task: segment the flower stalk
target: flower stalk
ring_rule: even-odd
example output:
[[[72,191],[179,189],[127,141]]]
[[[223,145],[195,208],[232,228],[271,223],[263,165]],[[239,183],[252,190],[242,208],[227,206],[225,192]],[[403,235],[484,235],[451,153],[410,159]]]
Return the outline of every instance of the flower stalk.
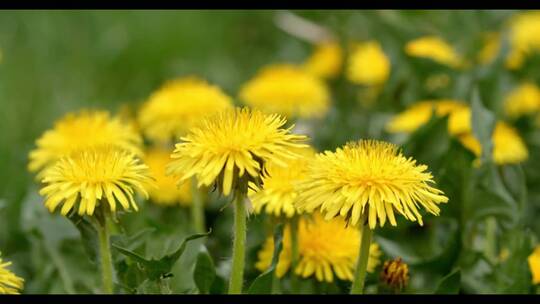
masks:
[[[98,224],[97,226],[99,243],[101,269],[103,288],[103,292],[106,294],[113,294],[113,267],[110,246],[109,218],[110,215],[107,208],[104,204],[100,204],[97,214]]]
[[[244,200],[246,195],[246,191],[242,191],[236,190],[234,198],[234,232],[233,247],[232,268],[230,277],[228,294],[241,294],[242,290],[245,259],[245,247],[247,231],[246,218],[246,208]]]
[[[206,231],[205,217],[204,204],[204,196],[203,191],[197,187],[197,182],[195,178],[192,178],[191,185],[191,189],[193,200],[192,198],[191,211],[192,220],[194,231],[197,233],[205,233]]]
[[[372,231],[368,225],[368,210],[367,207],[362,216],[363,224],[360,240],[359,256],[352,286],[350,293],[353,294],[363,294],[367,268],[372,235]]]

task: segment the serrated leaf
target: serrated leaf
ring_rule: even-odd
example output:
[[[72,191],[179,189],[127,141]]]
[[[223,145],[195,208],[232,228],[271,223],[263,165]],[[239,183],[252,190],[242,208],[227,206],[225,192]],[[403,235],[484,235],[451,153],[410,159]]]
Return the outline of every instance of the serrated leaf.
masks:
[[[283,232],[284,228],[282,222],[275,227],[273,236],[274,242],[274,249],[271,266],[267,270],[261,274],[255,279],[251,285],[248,290],[248,294],[269,294],[272,292],[273,278],[275,274],[275,269],[278,262],[279,258],[282,248]]]
[[[198,253],[193,276],[196,285],[198,289],[200,294],[205,294],[209,293],[213,282],[216,276],[215,267],[212,258],[209,254],[205,247],[202,247],[200,252]]]
[[[458,294],[460,289],[461,283],[461,272],[459,268],[453,271],[441,279],[435,291],[435,294]]]
[[[171,270],[173,266],[180,257],[184,251],[186,246],[189,241],[208,236],[211,232],[210,230],[208,233],[196,234],[189,236],[183,240],[179,248],[174,252],[159,259],[147,259],[132,251],[114,244],[112,246],[121,253],[134,260],[142,269],[147,278],[152,281],[157,281],[171,276]]]

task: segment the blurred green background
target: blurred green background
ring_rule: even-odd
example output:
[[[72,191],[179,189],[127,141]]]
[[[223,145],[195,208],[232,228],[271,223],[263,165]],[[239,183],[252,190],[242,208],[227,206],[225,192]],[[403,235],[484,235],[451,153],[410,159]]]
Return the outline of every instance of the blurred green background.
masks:
[[[34,147],[34,141],[60,117],[67,112],[84,108],[102,108],[117,112],[123,104],[138,105],[166,79],[194,73],[220,86],[231,96],[236,96],[240,85],[266,64],[278,62],[300,63],[312,52],[312,45],[281,30],[275,23],[276,11],[4,11],[0,12],[0,247],[4,257],[14,262],[14,270],[26,279],[25,293],[94,292],[98,285],[93,264],[81,260],[84,256],[77,232],[66,219],[46,214],[36,190],[37,186],[26,168],[28,152]],[[486,79],[481,85],[485,105],[496,114],[500,111],[502,92],[519,80],[520,75],[512,75],[498,66],[464,72],[450,71],[443,67],[410,60],[402,53],[405,41],[427,34],[440,35],[452,43],[462,54],[471,55],[478,51],[481,34],[500,30],[512,11],[297,11],[296,14],[326,27],[336,34],[345,45],[348,41],[374,39],[380,41],[392,62],[392,73],[379,104],[367,114],[353,106],[358,89],[338,78],[332,85],[335,108],[314,138],[317,147],[333,149],[348,140],[363,137],[390,138],[382,130],[385,119],[416,100],[443,97],[468,99],[476,79]],[[434,270],[423,276],[418,275],[411,287],[413,292],[431,292],[436,281],[448,273],[456,263],[455,253],[444,251],[454,230],[461,211],[444,209],[450,216],[424,236],[430,245],[421,250],[450,255],[443,260],[423,261],[417,272],[430,267]],[[188,213],[178,209],[169,212],[148,206],[145,216],[125,215],[128,228],[149,226],[160,229],[163,238],[156,237],[147,243],[147,252],[156,252],[154,245],[164,252],[176,247],[188,230]],[[462,158],[470,157],[446,136],[442,151],[437,143],[419,142],[416,148],[408,146],[420,160],[434,167],[435,176],[452,181],[455,177],[447,174],[460,160],[451,153],[461,153]],[[229,256],[231,216],[218,216],[222,204],[217,204],[208,214],[216,235],[208,244],[216,263],[222,262]],[[466,291],[471,292],[502,292],[503,278],[485,286],[475,281],[490,270],[470,253],[462,263],[471,263]],[[453,78],[451,87],[437,92],[428,92],[420,86],[425,75],[435,71],[449,73]],[[182,259],[175,272],[178,281],[173,292],[189,292],[194,286],[182,268],[193,262],[194,252]],[[254,258],[264,236],[262,219],[254,218],[250,223],[250,260]],[[431,254],[405,251],[388,242],[383,248],[413,259]],[[393,240],[400,239],[397,231],[382,234]],[[319,287],[319,291],[337,292],[339,288]],[[251,268],[246,275],[249,280],[258,274]],[[425,132],[437,132],[436,121]],[[447,163],[441,164],[444,154],[448,157]],[[517,292],[530,290],[528,284]]]

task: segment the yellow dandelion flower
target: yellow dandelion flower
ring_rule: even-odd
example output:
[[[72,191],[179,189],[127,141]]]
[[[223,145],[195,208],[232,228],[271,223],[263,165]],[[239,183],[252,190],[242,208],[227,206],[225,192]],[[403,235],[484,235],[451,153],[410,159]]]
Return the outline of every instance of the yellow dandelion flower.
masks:
[[[20,292],[23,288],[24,280],[16,275],[6,268],[12,264],[11,262],[3,262],[0,256],[0,294],[20,294]]]
[[[232,107],[232,100],[218,87],[196,77],[184,77],[167,82],[162,87],[152,94],[142,107],[139,113],[138,120],[145,136],[150,139],[157,142],[168,142],[172,140],[176,140],[181,136],[185,135],[187,131],[202,118],[208,115],[228,109]]]
[[[209,186],[216,183],[224,195],[230,194],[231,190],[236,187],[239,178],[245,179],[246,182],[251,181],[259,182],[260,176],[264,172],[266,164],[270,162],[286,167],[286,161],[300,156],[291,150],[307,146],[299,143],[307,138],[302,135],[290,134],[292,127],[282,128],[286,123],[286,119],[276,114],[266,115],[257,110],[243,109],[236,108],[222,112],[204,119],[185,136],[181,138],[182,142],[176,144],[174,152],[171,156],[173,160],[168,167],[168,174],[178,175],[180,184],[194,176],[198,179],[198,187]]]
[[[495,163],[500,165],[505,164],[513,164],[525,161],[528,157],[528,150],[523,140],[515,129],[509,125],[503,122],[498,122],[495,127],[492,137],[493,145],[493,160]],[[459,139],[461,143],[478,157],[480,157],[482,152],[482,147],[479,141],[470,133],[459,135]]]
[[[496,58],[500,51],[501,45],[501,38],[499,33],[494,32],[490,32],[483,35],[483,45],[479,52],[477,56],[478,60],[481,64],[488,64],[492,62]]]
[[[509,37],[510,41],[510,54],[508,55],[506,63],[508,68],[517,69],[522,66],[525,58],[531,53],[540,51],[540,11],[532,11],[516,14],[510,21]]]
[[[416,57],[427,58],[442,64],[452,67],[458,67],[462,65],[462,59],[452,47],[445,41],[439,37],[433,36],[424,36],[408,42],[405,47],[405,51],[409,56]]]
[[[470,107],[466,106],[452,112],[449,117],[448,122],[448,130],[449,134],[454,135],[458,135],[472,133],[472,126],[471,122],[472,114]]]
[[[92,216],[96,207],[105,200],[114,214],[117,201],[126,210],[131,208],[139,210],[133,198],[135,190],[142,193],[148,198],[146,187],[151,181],[147,166],[131,153],[111,146],[101,146],[77,151],[58,160],[50,169],[46,171],[43,180],[44,185],[39,193],[46,198],[44,205],[52,212],[61,204],[61,215],[67,215],[79,201],[78,214]]]
[[[242,101],[247,105],[267,113],[277,113],[290,118],[297,117],[303,118],[322,117],[327,113],[330,103],[330,94],[326,85],[323,81],[307,72],[300,67],[288,64],[277,64],[265,67],[252,79],[247,82],[241,89],[239,94]]]
[[[346,221],[342,218],[335,218],[329,221],[324,220],[320,214],[316,213],[311,218],[307,219],[303,217],[299,220],[298,241],[299,261],[294,273],[299,276],[306,278],[313,276],[319,281],[333,282],[335,276],[342,280],[352,281],[355,267],[358,257],[360,242],[360,231],[356,228],[346,225]],[[281,278],[290,270],[292,257],[290,229],[287,225],[284,231],[283,246],[276,269],[276,275]],[[274,246],[272,237],[268,237],[258,255],[258,260],[255,267],[261,271],[265,271],[271,264]],[[374,243],[370,245],[367,272],[373,272],[379,263],[381,253],[378,245]]]
[[[336,77],[339,73],[341,69],[343,58],[342,50],[340,46],[337,42],[326,42],[316,46],[316,47],[313,53],[303,64],[303,68],[309,73],[315,76],[320,78],[327,79]]]
[[[69,154],[75,151],[102,145],[112,145],[117,147],[134,153],[138,155],[143,154],[140,148],[142,140],[136,131],[128,124],[124,124],[119,117],[111,118],[108,112],[104,111],[90,111],[84,110],[77,113],[70,113],[55,123],[54,128],[45,132],[36,142],[37,148],[30,152],[29,156],[30,160],[28,168],[33,172],[41,170],[50,165],[60,158]],[[42,177],[42,171],[37,177]]]
[[[528,260],[529,267],[532,274],[532,283],[535,284],[539,284],[540,282],[540,246],[536,246],[536,247],[531,255],[529,255]]]
[[[380,278],[386,285],[396,290],[400,290],[408,285],[409,277],[409,272],[408,265],[403,262],[401,258],[396,259],[387,261],[384,263]]]
[[[264,209],[266,213],[277,216],[283,214],[290,218],[296,213],[294,205],[294,202],[298,194],[295,188],[295,183],[304,178],[304,172],[310,159],[315,153],[314,149],[308,148],[306,149],[301,149],[297,151],[302,157],[287,162],[287,166],[284,167],[271,163],[267,165],[267,174],[261,177],[262,188],[252,184],[248,195],[255,212],[260,214]]]
[[[516,118],[520,116],[534,113],[540,111],[540,88],[533,83],[524,83],[513,90],[506,96],[505,101],[505,111],[508,116],[512,118]]]
[[[389,59],[384,52],[380,44],[376,41],[369,41],[356,45],[350,56],[347,71],[347,78],[352,82],[357,84],[370,86],[383,84],[388,78],[390,74],[391,64]]]
[[[145,156],[145,162],[148,166],[152,177],[154,177],[156,182],[155,183],[156,187],[148,187],[147,189],[152,201],[158,204],[166,206],[170,206],[178,204],[182,206],[187,206],[191,205],[192,195],[190,185],[189,183],[184,183],[177,187],[176,180],[172,177],[166,175],[166,165],[171,161],[170,154],[167,150],[156,148],[148,150]]]
[[[434,182],[432,176],[425,165],[417,165],[414,159],[403,156],[396,146],[390,143],[373,140],[362,140],[358,142],[351,142],[333,152],[327,151],[323,153],[319,153],[309,166],[306,179],[299,183],[299,195],[296,205],[300,212],[304,211],[313,212],[318,207],[327,220],[338,215],[345,216],[352,225],[357,225],[361,217],[367,217],[371,229],[375,229],[377,222],[382,227],[388,218],[391,225],[397,225],[394,213],[394,209],[408,220],[417,221],[423,226],[422,216],[418,210],[419,205],[434,215],[439,215],[440,210],[438,204],[447,202],[448,198],[444,196],[443,192],[431,186]]]
[[[421,101],[416,103],[401,113],[397,115],[388,122],[386,126],[386,130],[392,133],[396,133],[400,132],[409,133],[413,132],[430,120],[434,110],[436,116],[444,116],[458,110],[466,107],[466,104],[460,101],[443,99],[439,100],[435,100]]]

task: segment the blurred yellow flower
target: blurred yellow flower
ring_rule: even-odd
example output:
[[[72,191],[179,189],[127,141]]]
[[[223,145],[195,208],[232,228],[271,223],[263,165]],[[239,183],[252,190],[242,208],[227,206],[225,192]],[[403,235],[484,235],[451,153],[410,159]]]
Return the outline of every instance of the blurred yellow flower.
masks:
[[[299,222],[298,241],[299,261],[294,273],[304,279],[314,275],[318,281],[333,282],[335,276],[341,280],[352,281],[354,271],[358,257],[360,242],[360,231],[356,228],[346,225],[346,221],[342,218],[335,218],[326,222],[320,214],[315,213],[309,218],[302,217]],[[290,227],[286,226],[284,230],[283,246],[276,269],[276,275],[280,278],[284,276],[290,268],[292,259]],[[265,271],[271,264],[274,249],[273,238],[268,237],[258,255],[258,260],[255,267],[261,271]],[[379,247],[375,242],[370,245],[367,272],[373,272],[379,263],[381,253]]]
[[[394,214],[394,210],[410,221],[417,221],[423,226],[422,216],[418,210],[419,205],[431,214],[439,215],[440,211],[438,204],[445,203],[449,200],[443,192],[433,187],[433,177],[425,165],[418,165],[414,159],[403,156],[396,146],[390,143],[373,140],[361,140],[357,142],[351,142],[333,152],[327,151],[316,155],[315,159],[309,164],[306,178],[298,184],[299,194],[296,204],[299,211],[314,212],[317,208],[325,215],[325,219],[330,219],[338,215],[345,216],[350,224],[355,225],[359,224],[360,218],[366,215],[371,229],[375,228],[377,223],[382,227],[388,219],[392,227],[397,225]]]
[[[184,183],[177,187],[176,181],[172,176],[167,176],[165,172],[167,164],[171,161],[170,154],[166,149],[155,148],[148,150],[145,156],[145,162],[148,166],[152,177],[156,179],[156,187],[147,187],[151,201],[164,206],[170,206],[178,204],[182,206],[190,206],[192,198],[190,183]]]
[[[454,136],[468,133],[472,133],[472,124],[471,122],[472,114],[471,110],[469,106],[465,106],[452,112],[449,117],[448,122],[448,133]]]
[[[390,74],[391,64],[389,59],[385,54],[380,44],[376,41],[370,41],[362,43],[355,46],[349,58],[349,61],[347,69],[347,77],[352,83],[370,86],[383,84],[388,78]]]
[[[313,53],[303,64],[303,68],[309,73],[317,77],[325,79],[335,78],[340,72],[343,61],[343,56],[341,46],[336,42],[327,42],[317,45]]]
[[[178,140],[178,138],[186,134],[187,130],[190,128],[205,116],[228,109],[232,107],[232,100],[219,87],[210,84],[204,80],[196,77],[184,77],[178,79],[172,80],[166,83],[149,97],[149,98],[143,105],[139,113],[138,120],[145,136],[150,139],[157,142],[166,143]]]
[[[55,123],[54,128],[45,132],[36,142],[37,148],[31,151],[29,155],[30,160],[28,168],[31,172],[39,171],[52,164],[58,159],[75,151],[102,145],[111,145],[134,153],[138,155],[142,154],[141,146],[143,141],[137,132],[128,124],[124,124],[119,117],[111,118],[108,112],[104,111],[92,111],[84,110],[77,113],[69,113]],[[41,171],[37,178],[42,178],[43,173]]]
[[[3,262],[0,256],[0,294],[20,294],[20,292],[23,288],[24,280],[16,275],[6,268],[12,264],[11,262]]]
[[[505,111],[508,116],[512,118],[516,118],[525,115],[531,114],[540,111],[540,88],[533,83],[524,83],[519,86],[511,91],[505,98]]]
[[[444,116],[458,110],[466,107],[466,104],[460,101],[445,99],[441,99],[439,100],[432,100],[420,101],[414,104],[404,111],[395,116],[387,123],[386,128],[387,132],[396,133],[400,132],[407,133],[411,133],[426,123],[431,119],[433,112],[438,116]]]
[[[445,41],[439,37],[435,36],[424,36],[408,42],[405,47],[405,51],[409,56],[427,58],[451,67],[458,67],[462,65],[462,59],[452,47]]]
[[[494,32],[490,32],[483,35],[483,45],[478,54],[478,61],[482,64],[488,64],[492,62],[496,58],[500,51],[501,47],[501,38],[499,33]]]
[[[409,281],[409,272],[408,265],[403,262],[401,258],[390,260],[384,262],[383,269],[381,272],[381,280],[388,286],[396,290],[400,290],[407,286]]]
[[[535,284],[539,284],[540,282],[540,246],[536,246],[536,247],[531,255],[529,255],[528,260],[529,267],[532,274],[532,283]]]
[[[277,216],[280,216],[282,213],[288,217],[292,217],[296,212],[293,204],[298,194],[295,188],[295,183],[304,178],[307,165],[311,158],[315,155],[315,151],[311,148],[307,148],[296,151],[302,156],[300,158],[293,160],[287,162],[287,166],[283,167],[275,164],[269,163],[267,167],[267,173],[261,177],[262,187],[252,184],[251,189],[248,194],[255,212],[260,214],[264,208],[266,213]]]
[[[529,11],[521,13],[515,15],[510,21],[509,37],[510,43],[510,52],[507,58],[507,67],[511,69],[517,69],[522,66],[525,58],[532,53],[540,51],[540,11]]]
[[[198,182],[198,186],[209,186],[216,183],[221,193],[227,195],[238,186],[239,179],[244,180],[246,187],[248,182],[259,182],[267,164],[271,162],[277,165],[286,166],[286,161],[301,157],[292,150],[307,146],[300,143],[307,138],[302,135],[290,134],[292,127],[282,128],[286,123],[286,119],[276,114],[266,115],[257,110],[234,108],[205,118],[185,136],[181,138],[181,142],[177,144],[172,155],[172,162],[168,165],[167,174],[177,175],[181,183],[195,176]]]
[[[65,216],[74,208],[75,204],[79,202],[78,215],[93,215],[96,207],[106,202],[110,208],[111,212],[115,213],[117,201],[126,210],[131,208],[138,210],[133,196],[136,190],[148,197],[146,189],[147,185],[152,182],[147,166],[141,162],[135,155],[127,151],[111,146],[100,146],[77,151],[58,160],[50,169],[46,170],[42,181],[43,185],[39,193],[46,198],[44,205],[52,212],[61,204],[61,214]]]
[[[265,67],[253,78],[243,85],[239,94],[240,98],[246,105],[270,114],[276,113],[291,118],[310,118],[314,117],[318,118],[322,117],[327,113],[330,103],[330,93],[325,83],[320,79],[307,72],[303,68],[289,64],[276,64]]]
[[[525,161],[528,157],[528,150],[524,142],[515,129],[509,125],[503,122],[498,122],[495,127],[492,137],[493,145],[493,161],[497,164],[501,165],[506,164],[513,164]],[[459,136],[459,140],[465,147],[471,151],[478,157],[481,157],[482,149],[480,142],[470,133],[466,133]]]

